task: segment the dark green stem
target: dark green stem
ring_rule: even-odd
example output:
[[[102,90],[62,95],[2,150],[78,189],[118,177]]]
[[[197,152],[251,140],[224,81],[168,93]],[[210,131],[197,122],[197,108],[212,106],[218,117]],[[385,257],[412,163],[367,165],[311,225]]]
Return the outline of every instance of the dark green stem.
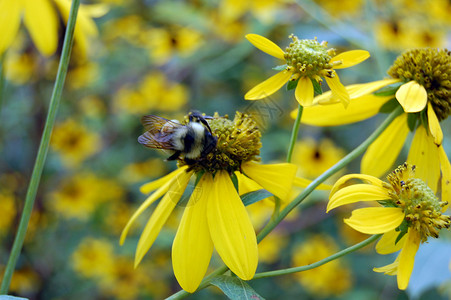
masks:
[[[24,207],[18,229],[9,258],[7,263],[0,290],[0,294],[7,294],[15,267],[22,248],[33,207],[49,146],[51,135],[55,121],[56,115],[61,98],[62,91],[67,73],[72,47],[75,26],[80,0],[73,0],[70,11],[63,46],[59,67],[51,98],[46,121],[38,152],[26,196]]]
[[[316,268],[329,262],[339,258],[353,252],[366,246],[370,244],[379,238],[382,234],[377,234],[379,235],[374,235],[367,239],[357,244],[347,248],[317,262],[304,266],[290,268],[260,273],[256,273],[253,278],[254,279],[264,278],[271,277],[305,271]]]
[[[291,162],[292,156],[297,138],[301,121],[303,109],[303,105],[299,105],[297,116],[295,122],[294,122],[292,131],[291,136],[290,143],[287,155],[287,162]]]

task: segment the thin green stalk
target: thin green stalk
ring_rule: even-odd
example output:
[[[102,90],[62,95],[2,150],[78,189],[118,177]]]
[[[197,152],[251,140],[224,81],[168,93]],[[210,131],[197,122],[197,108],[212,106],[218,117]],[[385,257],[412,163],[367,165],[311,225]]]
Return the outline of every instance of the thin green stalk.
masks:
[[[26,196],[24,207],[18,229],[6,267],[0,290],[0,294],[5,294],[8,292],[12,276],[19,256],[22,248],[33,207],[42,172],[47,154],[51,135],[61,97],[62,91],[68,68],[72,46],[76,19],[80,2],[79,0],[73,0],[70,11],[59,67],[54,87],[49,106],[47,118],[30,181]]]
[[[371,143],[375,141],[378,136],[385,130],[398,115],[402,112],[402,108],[400,106],[395,109],[373,133],[361,144],[341,160],[317,178],[307,187],[284,209],[276,216],[273,217],[257,236],[257,241],[259,242],[268,234],[285,218],[287,214],[304,200],[314,189],[328,178],[343,168],[367,149]],[[212,278],[217,275],[221,274],[228,270],[227,266],[222,266],[204,279],[198,289],[198,291],[208,286]],[[190,295],[190,294],[182,290],[166,299],[171,299],[171,300],[184,298]]]
[[[294,122],[291,136],[290,143],[287,156],[287,162],[291,162],[293,152],[294,148],[298,135],[300,124],[301,119],[303,110],[303,106],[301,105],[299,105],[297,116],[295,122]]]
[[[382,235],[380,234],[374,235],[367,239],[359,243],[347,248],[340,251],[328,257],[314,263],[308,265],[278,270],[259,273],[256,273],[252,279],[257,279],[277,276],[289,274],[304,271],[310,270],[325,264],[355,251],[364,247],[378,239]]]

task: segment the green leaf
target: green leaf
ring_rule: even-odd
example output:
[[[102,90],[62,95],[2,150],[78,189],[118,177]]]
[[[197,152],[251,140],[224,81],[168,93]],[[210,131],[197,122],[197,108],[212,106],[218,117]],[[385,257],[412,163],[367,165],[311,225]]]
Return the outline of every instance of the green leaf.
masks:
[[[398,101],[394,98],[392,99],[391,99],[381,106],[379,113],[391,113],[394,109],[400,105]]]
[[[375,92],[374,95],[379,96],[386,96],[395,95],[396,92],[401,85],[405,83],[403,82],[399,82],[388,86],[384,87]]]
[[[408,231],[408,227],[409,227],[406,220],[404,220],[399,227],[399,230],[400,232],[395,242],[395,246],[407,232]]]
[[[272,68],[273,70],[282,71],[286,69],[287,68],[287,64],[283,65],[280,65]]]
[[[315,96],[316,95],[321,95],[323,93],[321,85],[318,81],[315,80],[310,78],[310,79],[312,82],[314,89]]]
[[[238,179],[237,177],[233,172],[230,176],[236,190],[238,193],[239,188],[238,190]]]
[[[419,115],[415,114],[409,113],[407,119],[407,123],[410,131],[413,132],[416,128],[418,116]]]
[[[255,203],[259,201],[267,198],[272,196],[274,195],[264,189],[260,189],[260,190],[253,191],[242,195],[241,196],[242,201],[245,206]]]
[[[289,80],[287,86],[287,90],[290,90],[295,89],[298,83],[299,79],[298,79],[294,81]]]
[[[260,299],[261,300],[265,299],[255,292],[246,282],[242,280],[237,277],[233,277],[224,275],[220,275],[213,278],[210,283],[218,287],[229,299],[236,300],[250,300],[248,299],[256,300]]]

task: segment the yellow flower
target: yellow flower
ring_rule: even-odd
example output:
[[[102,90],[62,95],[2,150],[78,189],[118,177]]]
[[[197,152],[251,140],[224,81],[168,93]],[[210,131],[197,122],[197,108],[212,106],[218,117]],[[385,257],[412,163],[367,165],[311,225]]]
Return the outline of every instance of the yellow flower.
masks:
[[[451,171],[450,163],[442,146],[443,134],[439,122],[447,118],[451,113],[451,85],[450,81],[451,73],[449,66],[451,62],[450,51],[426,48],[427,49],[415,49],[407,51],[396,60],[388,72],[393,78],[362,84],[353,85],[346,87],[352,99],[347,109],[342,108],[338,99],[328,92],[316,98],[314,102],[318,104],[327,104],[306,108],[303,112],[301,121],[309,125],[332,126],[360,121],[373,116],[385,107],[389,109],[401,105],[405,113],[398,116],[376,140],[368,149],[363,157],[361,168],[362,173],[368,174],[379,177],[385,174],[393,165],[401,150],[410,131],[415,131],[407,162],[417,165],[420,174],[433,191],[437,191],[440,176],[444,198],[451,197]],[[384,97],[370,94],[382,88],[391,84],[396,84],[386,92]]]
[[[276,14],[286,3],[280,0],[275,1],[273,0],[250,0],[246,1],[232,0],[222,0],[220,6],[218,10],[224,19],[236,23],[240,21],[239,19],[247,13],[252,13],[258,20],[262,22],[267,23],[271,22]]]
[[[11,226],[16,216],[17,211],[16,206],[16,200],[14,196],[11,192],[6,189],[2,189],[0,192],[0,202],[2,206],[2,218],[0,218],[0,237],[4,236],[7,233],[11,230]]]
[[[188,292],[195,292],[207,270],[214,247],[229,269],[242,279],[249,280],[254,276],[258,261],[256,234],[244,205],[232,180],[240,180],[232,173],[241,172],[274,195],[282,199],[286,198],[291,188],[296,171],[296,166],[287,163],[268,165],[257,164],[260,146],[260,133],[255,122],[249,116],[237,112],[234,121],[216,114],[208,123],[214,136],[218,139],[216,148],[200,160],[179,159],[179,168],[166,176],[143,186],[140,191],[147,193],[154,191],[134,214],[124,229],[120,239],[122,244],[132,224],[144,210],[159,198],[163,197],[148,221],[139,240],[135,258],[135,266],[139,264],[146,253],[151,247],[160,231],[184,193],[192,177],[196,176],[198,181],[194,186],[190,184],[190,188],[193,188],[175,237],[172,249],[172,261],[174,273],[181,287]]]
[[[327,42],[319,43],[316,38],[313,40],[300,40],[295,36],[291,34],[292,42],[284,51],[270,40],[256,34],[249,34],[245,36],[253,45],[262,51],[281,60],[285,61],[285,65],[278,67],[281,71],[253,88],[245,95],[245,100],[255,100],[264,98],[269,96],[278,90],[289,81],[296,82],[295,96],[300,105],[305,106],[312,106],[314,97],[314,85],[320,84],[322,81],[321,77],[324,77],[332,92],[346,107],[349,102],[349,95],[345,88],[341,83],[334,69],[348,68],[361,62],[370,56],[368,52],[363,50],[358,50],[348,51],[335,56],[335,49],[327,49]]]
[[[37,48],[43,55],[48,56],[52,55],[56,50],[58,45],[59,29],[59,17],[56,10],[57,8],[65,22],[67,22],[70,9],[71,1],[67,0],[20,0],[16,1],[8,0],[0,0],[0,28],[2,28],[2,34],[0,38],[0,54],[10,47],[17,35],[19,30],[21,19],[23,18],[24,24],[27,28],[29,33]],[[108,11],[104,5],[81,5],[79,9],[77,20],[77,24],[74,35],[75,39],[75,45],[82,55],[86,54],[88,39],[98,35],[97,27],[92,18],[104,15]]]
[[[387,176],[389,183],[384,182],[375,177],[369,175],[353,174],[344,176],[337,181],[330,194],[330,200],[327,207],[327,211],[342,205],[363,201],[367,202],[376,201],[382,206],[363,208],[354,210],[350,218],[343,220],[346,224],[356,230],[366,234],[384,234],[376,246],[376,251],[381,254],[387,254],[402,250],[393,264],[380,268],[375,268],[374,271],[397,276],[398,288],[403,290],[407,288],[410,276],[413,269],[415,255],[421,243],[426,242],[430,236],[438,239],[440,228],[450,228],[451,221],[450,216],[441,214],[446,210],[447,202],[440,202],[431,188],[428,187],[420,177],[415,176],[416,167],[405,163]],[[347,180],[358,179],[366,183],[346,186]]]

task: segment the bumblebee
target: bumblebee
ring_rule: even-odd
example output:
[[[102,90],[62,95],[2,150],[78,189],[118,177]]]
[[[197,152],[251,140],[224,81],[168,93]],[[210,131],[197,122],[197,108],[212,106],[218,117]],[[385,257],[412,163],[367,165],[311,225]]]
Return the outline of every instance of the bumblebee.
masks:
[[[216,146],[217,142],[217,138],[213,135],[210,127],[206,119],[213,117],[205,117],[196,111],[189,114],[189,122],[184,125],[176,120],[170,120],[154,115],[149,115],[142,117],[141,122],[147,131],[138,137],[138,142],[143,145],[150,148],[173,151],[173,153],[167,160],[183,159],[188,163],[200,160],[213,150]]]

